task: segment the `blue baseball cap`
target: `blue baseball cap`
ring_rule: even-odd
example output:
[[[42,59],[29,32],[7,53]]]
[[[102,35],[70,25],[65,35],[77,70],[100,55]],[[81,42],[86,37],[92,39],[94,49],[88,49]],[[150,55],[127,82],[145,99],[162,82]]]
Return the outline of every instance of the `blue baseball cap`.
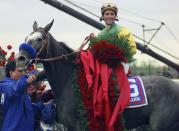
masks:
[[[30,45],[26,43],[22,43],[19,47],[19,52],[21,50],[25,50],[29,53],[31,58],[34,59],[37,55],[37,53],[35,49]]]

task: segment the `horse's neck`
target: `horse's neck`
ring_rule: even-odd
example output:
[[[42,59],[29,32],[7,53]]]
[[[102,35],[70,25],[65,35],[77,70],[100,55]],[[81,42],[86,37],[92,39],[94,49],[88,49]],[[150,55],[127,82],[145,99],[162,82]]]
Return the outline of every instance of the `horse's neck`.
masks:
[[[47,74],[47,78],[50,84],[55,92],[59,92],[59,87],[62,91],[67,85],[69,81],[70,82],[72,78],[73,70],[73,64],[68,61],[65,59],[58,59],[60,60],[48,62],[43,64],[44,66],[45,71]],[[51,46],[49,46],[49,57],[54,57],[62,55],[61,51],[63,46],[59,46],[57,42],[56,41],[52,43],[51,44],[50,42]],[[68,53],[69,51],[70,50],[66,51],[66,48],[68,47],[63,47],[65,48],[63,52]]]
[[[69,64],[64,64],[62,61],[62,65],[60,62],[54,63],[50,62],[45,64],[44,63],[44,67],[46,74],[47,72],[47,78],[50,84],[54,91],[54,92],[58,93],[62,92],[63,89],[66,88],[67,85],[70,81],[71,83],[73,71],[73,66]]]

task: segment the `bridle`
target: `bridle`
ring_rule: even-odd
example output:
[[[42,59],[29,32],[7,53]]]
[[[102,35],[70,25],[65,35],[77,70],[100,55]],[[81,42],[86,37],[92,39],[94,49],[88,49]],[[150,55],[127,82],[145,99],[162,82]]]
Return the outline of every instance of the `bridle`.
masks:
[[[48,33],[47,33],[42,29],[44,28],[38,28],[31,33],[32,34],[38,31],[43,33],[45,36],[45,42],[41,47],[37,53],[37,56],[36,57],[38,58],[40,54],[43,50],[46,50],[47,54],[46,52],[46,56],[47,58],[48,50],[48,45],[49,37]]]
[[[47,57],[48,55],[48,50],[49,38],[49,34],[44,31],[43,28],[39,28],[35,30],[30,34],[32,34],[37,31],[41,31],[45,36],[45,42],[41,47],[39,51],[37,53],[37,57],[33,59],[32,58],[29,62],[29,64],[43,62],[47,62],[60,60],[64,59],[68,61],[74,63],[68,59],[68,57],[74,55],[78,55],[79,53],[88,42],[89,42],[90,38],[89,36],[86,37],[82,43],[79,49],[78,49],[71,53],[65,54],[65,55],[63,54],[59,56],[49,58]],[[46,51],[46,55],[45,59],[43,59],[39,58],[40,53],[43,51],[44,50]]]

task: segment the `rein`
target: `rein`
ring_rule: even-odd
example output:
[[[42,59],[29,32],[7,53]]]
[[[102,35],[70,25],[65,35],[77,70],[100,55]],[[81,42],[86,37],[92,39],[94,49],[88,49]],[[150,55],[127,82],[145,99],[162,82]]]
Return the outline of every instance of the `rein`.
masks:
[[[63,55],[65,54],[62,55],[50,58],[42,59],[38,58],[38,57],[41,52],[45,47],[45,45],[48,47],[48,41],[47,42],[47,44],[45,44],[41,47],[37,55],[37,58],[30,60],[30,62],[29,63],[33,61],[34,62],[35,60],[35,63],[42,62],[46,62],[55,61],[63,59],[65,59],[69,61],[68,58],[70,56],[75,55],[73,54],[77,55],[89,41],[91,39],[89,38],[91,37],[87,36],[82,43],[80,47],[80,48],[75,51],[71,53],[67,54]],[[47,33],[46,36],[47,40],[46,38],[47,41],[48,39]],[[48,53],[48,49],[47,47],[47,51]],[[45,33],[44,31],[43,33]]]

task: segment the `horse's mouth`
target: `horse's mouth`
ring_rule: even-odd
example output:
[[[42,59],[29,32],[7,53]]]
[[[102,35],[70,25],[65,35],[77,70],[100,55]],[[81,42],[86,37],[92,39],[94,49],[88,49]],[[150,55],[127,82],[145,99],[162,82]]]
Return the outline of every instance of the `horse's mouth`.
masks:
[[[29,59],[22,55],[21,55],[17,57],[16,60],[16,66],[21,70],[27,70],[27,68],[29,64],[28,64],[30,60],[31,59]]]
[[[25,61],[27,58],[24,56],[22,55],[18,57],[17,60],[20,61]]]

